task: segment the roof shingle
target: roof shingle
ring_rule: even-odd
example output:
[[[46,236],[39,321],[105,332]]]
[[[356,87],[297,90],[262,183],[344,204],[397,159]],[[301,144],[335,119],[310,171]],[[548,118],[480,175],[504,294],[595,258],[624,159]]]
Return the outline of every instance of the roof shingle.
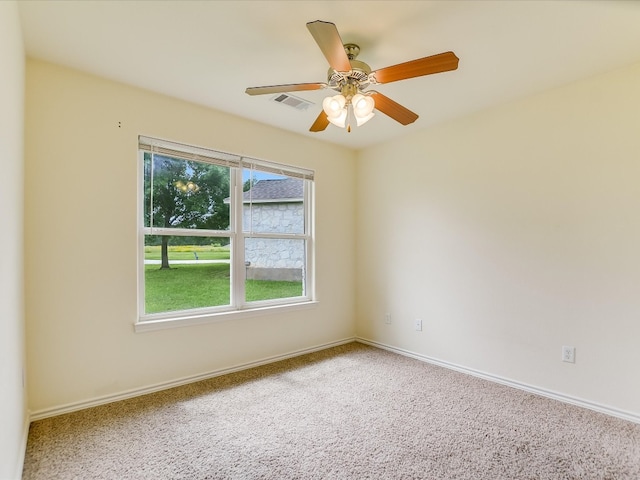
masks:
[[[243,197],[244,201],[260,202],[261,201],[303,201],[303,180],[295,178],[286,178],[284,179],[265,179],[259,180],[252,186],[250,190],[243,193]]]

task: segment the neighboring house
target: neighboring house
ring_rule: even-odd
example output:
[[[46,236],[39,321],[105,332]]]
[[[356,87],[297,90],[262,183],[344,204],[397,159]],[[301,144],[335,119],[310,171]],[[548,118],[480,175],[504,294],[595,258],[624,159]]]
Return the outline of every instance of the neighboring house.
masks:
[[[283,234],[304,233],[304,180],[293,178],[283,179],[265,179],[257,181],[248,191],[244,192],[243,213],[243,228],[245,232]],[[305,263],[305,246],[303,240],[280,238],[245,238],[245,256],[247,263],[247,279],[300,281]]]

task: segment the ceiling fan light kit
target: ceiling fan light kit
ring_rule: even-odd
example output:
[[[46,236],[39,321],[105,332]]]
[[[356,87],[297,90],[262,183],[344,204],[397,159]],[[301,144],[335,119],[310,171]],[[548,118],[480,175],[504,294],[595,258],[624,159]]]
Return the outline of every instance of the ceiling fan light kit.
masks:
[[[373,110],[376,105],[372,97],[363,95],[362,93],[357,93],[352,96],[347,96],[340,94],[334,96],[326,97],[323,102],[323,109],[330,123],[342,128],[348,127],[346,123],[349,113],[349,106],[351,106],[352,112],[356,120],[357,126],[361,126],[374,116]]]
[[[459,60],[453,52],[447,52],[372,71],[367,64],[356,59],[361,47],[352,43],[343,44],[335,24],[319,20],[307,23],[307,27],[330,65],[327,83],[313,83],[289,84],[246,88],[246,94],[255,95],[330,88],[340,93],[324,98],[323,109],[309,130],[315,132],[323,131],[331,123],[350,132],[352,127],[348,121],[351,115],[355,118],[357,127],[363,125],[375,115],[374,109],[380,111],[403,125],[408,125],[417,119],[418,115],[378,92],[365,90],[371,85],[377,85],[457,69]]]

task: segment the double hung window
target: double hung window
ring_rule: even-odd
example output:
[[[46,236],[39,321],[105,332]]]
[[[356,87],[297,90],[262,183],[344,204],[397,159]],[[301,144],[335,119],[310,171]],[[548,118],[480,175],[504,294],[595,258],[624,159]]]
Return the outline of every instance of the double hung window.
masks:
[[[313,242],[312,203],[313,172],[309,170],[141,136],[139,140],[140,183],[139,278],[139,319],[137,325],[197,318],[223,318],[235,312],[309,302],[313,299]]]

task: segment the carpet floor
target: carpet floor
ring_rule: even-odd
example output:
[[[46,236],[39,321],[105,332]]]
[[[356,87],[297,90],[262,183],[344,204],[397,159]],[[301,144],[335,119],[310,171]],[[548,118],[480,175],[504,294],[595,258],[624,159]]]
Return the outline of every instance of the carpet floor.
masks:
[[[514,389],[358,343],[351,343],[279,362],[151,394],[33,422],[29,432],[23,479],[102,479],[117,480],[140,479],[481,479],[640,479],[640,425]]]

